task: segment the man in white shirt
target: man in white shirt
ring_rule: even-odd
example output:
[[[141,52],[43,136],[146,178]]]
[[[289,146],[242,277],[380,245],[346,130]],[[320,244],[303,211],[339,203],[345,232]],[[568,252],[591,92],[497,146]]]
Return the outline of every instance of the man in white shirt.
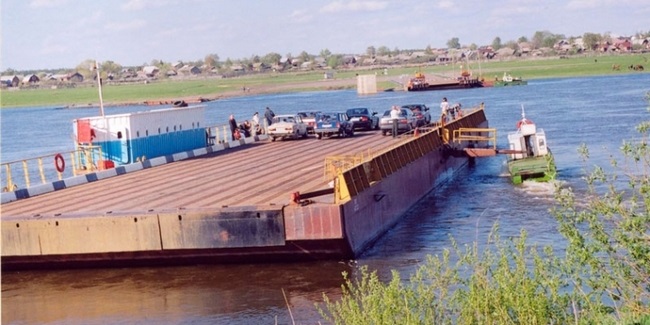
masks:
[[[441,109],[441,122],[443,125],[446,120],[446,115],[449,109],[449,104],[446,97],[443,97],[442,101],[440,105]]]
[[[399,107],[400,106],[393,106],[390,115],[392,122],[392,134],[394,139],[397,135],[398,131],[398,121],[401,115],[401,111]]]

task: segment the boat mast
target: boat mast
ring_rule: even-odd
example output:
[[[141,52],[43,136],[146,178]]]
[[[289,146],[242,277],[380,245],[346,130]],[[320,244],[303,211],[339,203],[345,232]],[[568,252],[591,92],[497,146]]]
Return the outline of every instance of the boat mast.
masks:
[[[95,63],[93,68],[96,72],[97,76],[98,89],[99,93],[100,107],[100,113],[103,118],[105,116],[104,112],[103,101],[102,89],[102,85],[99,67],[98,63],[95,59]]]

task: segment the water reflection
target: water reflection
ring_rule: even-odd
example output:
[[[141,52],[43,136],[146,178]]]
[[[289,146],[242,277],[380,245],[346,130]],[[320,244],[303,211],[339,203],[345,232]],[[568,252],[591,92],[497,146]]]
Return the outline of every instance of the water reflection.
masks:
[[[295,318],[304,320],[318,318],[313,303],[321,300],[323,292],[334,297],[340,294],[341,272],[352,272],[355,264],[333,261],[311,263],[230,265],[213,265],[178,267],[22,272],[4,273],[2,281],[2,318],[9,323],[16,321],[27,323],[82,323],[128,323],[147,322],[159,319],[167,323],[184,323],[192,320],[245,323],[245,319],[258,319],[270,324],[277,318],[282,324],[290,320],[289,308]]]

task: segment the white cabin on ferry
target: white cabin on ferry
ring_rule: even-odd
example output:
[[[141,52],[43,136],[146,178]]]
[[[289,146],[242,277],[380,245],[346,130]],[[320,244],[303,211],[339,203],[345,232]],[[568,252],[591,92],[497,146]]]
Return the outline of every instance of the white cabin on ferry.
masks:
[[[128,164],[153,158],[205,147],[207,142],[205,126],[204,106],[191,106],[179,108],[179,107],[131,113],[91,117],[73,120],[73,128],[77,145],[89,145],[101,147],[102,156],[100,160],[109,160],[118,165]]]

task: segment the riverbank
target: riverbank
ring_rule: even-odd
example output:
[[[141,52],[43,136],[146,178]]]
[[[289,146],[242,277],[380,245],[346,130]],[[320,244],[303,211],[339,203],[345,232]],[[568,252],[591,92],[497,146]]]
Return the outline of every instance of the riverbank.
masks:
[[[429,78],[453,78],[460,75],[460,66],[451,63],[447,65],[433,64],[361,68],[335,71],[332,78],[324,79],[323,71],[308,71],[260,74],[231,78],[205,77],[179,80],[165,79],[142,83],[118,84],[106,84],[103,90],[104,106],[143,105],[150,103],[170,103],[180,100],[188,102],[217,100],[226,98],[274,93],[352,89],[356,87],[356,75],[369,74],[377,74],[377,90],[402,90],[404,83],[417,72],[423,73]],[[631,65],[650,65],[647,58],[639,53],[634,55],[605,55],[565,58],[561,57],[505,60],[501,61],[494,60],[469,64],[473,74],[490,81],[506,72],[526,80],[548,78],[643,73],[627,69]],[[79,87],[55,89],[46,88],[6,90],[0,90],[0,107],[19,107],[52,106],[66,108],[88,107],[99,106],[98,93],[93,84],[89,83]]]

